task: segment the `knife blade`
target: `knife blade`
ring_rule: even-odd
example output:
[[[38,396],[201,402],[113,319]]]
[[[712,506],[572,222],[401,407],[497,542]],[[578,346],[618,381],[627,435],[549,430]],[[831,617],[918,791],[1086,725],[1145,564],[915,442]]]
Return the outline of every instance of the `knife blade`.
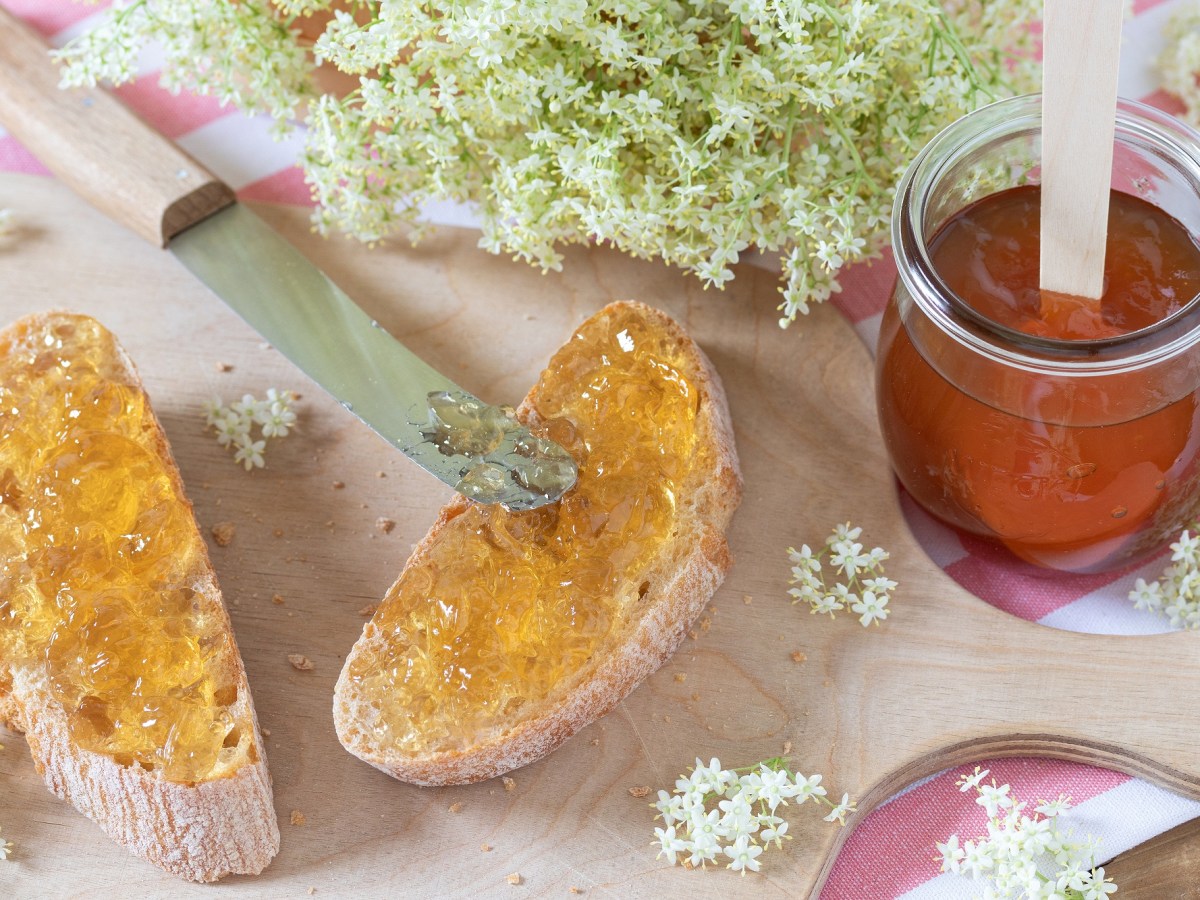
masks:
[[[518,510],[535,508],[557,500],[577,479],[577,465],[564,448],[532,433],[507,412],[483,402],[431,367],[383,329],[301,253],[235,199],[232,189],[102,90],[60,90],[57,69],[40,37],[0,6],[0,121],[45,165],[93,206],[168,251],[275,347],[356,416],[427,471],[469,498]]]

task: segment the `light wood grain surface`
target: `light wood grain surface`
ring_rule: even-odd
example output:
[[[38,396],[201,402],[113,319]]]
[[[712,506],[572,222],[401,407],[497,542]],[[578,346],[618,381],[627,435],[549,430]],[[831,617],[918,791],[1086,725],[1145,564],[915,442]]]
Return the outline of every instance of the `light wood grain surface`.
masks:
[[[56,306],[99,316],[121,339],[138,364],[175,452],[203,528],[228,520],[238,527],[232,546],[212,549],[264,729],[283,835],[281,855],[264,874],[207,888],[180,883],[127,855],[43,788],[17,737],[0,756],[0,823],[19,846],[17,861],[0,869],[0,893],[42,897],[173,896],[327,896],[563,896],[574,885],[594,896],[809,896],[819,886],[846,834],[804,808],[793,813],[795,840],[755,878],[671,869],[653,859],[651,810],[629,787],[666,787],[699,755],[741,765],[779,753],[787,740],[800,770],[823,773],[831,792],[849,791],[866,811],[906,783],[950,765],[990,756],[1031,753],[1098,762],[1200,798],[1200,763],[1193,747],[1200,692],[1195,633],[1123,638],[1066,634],[1014,619],[963,593],[917,548],[899,512],[875,423],[869,356],[834,309],[819,310],[794,334],[778,330],[774,277],[745,268],[726,294],[704,293],[692,278],[599,248],[570,251],[563,274],[546,276],[475,249],[475,234],[447,229],[418,247],[365,248],[310,235],[304,210],[262,207],[262,213],[415,351],[488,400],[515,403],[553,350],[585,316],[615,298],[637,298],[673,313],[710,354],[728,389],[746,481],[746,496],[730,537],[737,564],[691,641],[615,711],[543,761],[515,773],[512,791],[497,782],[439,790],[404,786],[347,755],[334,738],[329,703],[341,662],[364,624],[361,608],[379,599],[448,494],[302,377],[172,260],[101,217],[51,180],[4,175],[0,195],[25,223],[18,241],[0,253],[0,319]],[[894,554],[889,573],[901,582],[892,618],[881,629],[819,619],[786,603],[786,545],[821,541],[831,525],[851,518]],[[200,402],[216,392],[228,399],[271,386],[301,391],[301,433],[268,447],[268,469],[246,475],[203,429]],[[307,654],[316,669],[300,673],[287,664],[287,653]],[[389,535],[374,527],[381,515],[398,523]],[[295,809],[307,824],[288,824]]]
[[[1123,854],[1106,867],[1106,872],[1118,884],[1121,900],[1200,900],[1200,819],[1179,826],[1148,842]]]

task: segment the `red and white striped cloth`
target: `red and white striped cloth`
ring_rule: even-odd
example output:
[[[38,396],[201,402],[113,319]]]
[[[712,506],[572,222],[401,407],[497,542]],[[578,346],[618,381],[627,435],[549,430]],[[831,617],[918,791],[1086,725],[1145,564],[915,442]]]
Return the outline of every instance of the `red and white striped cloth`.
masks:
[[[934,844],[953,832],[971,838],[984,831],[984,811],[954,786],[962,770],[953,770],[911,787],[865,818],[848,840],[823,891],[822,900],[943,900],[976,896],[980,886],[964,878],[940,874]],[[1167,631],[1164,619],[1134,610],[1126,597],[1135,577],[1153,578],[1162,570],[1162,560],[1113,576],[1046,577],[1005,553],[952,533],[907,503],[910,523],[933,559],[959,583],[988,602],[1019,617],[1068,630],[1121,635]],[[147,52],[139,62],[142,78],[117,90],[122,100],[235,188],[242,199],[308,205],[311,199],[295,162],[301,139],[272,140],[267,121],[246,117],[207,98],[171,94],[156,85],[160,61]],[[1200,814],[1200,802],[1187,800],[1125,775],[1073,763],[1035,759],[1011,759],[981,763],[1022,798],[1034,800],[1067,792],[1078,804],[1069,815],[1077,833],[1090,833],[1102,838],[1104,855],[1111,857]],[[1163,28],[1174,6],[1193,0],[1135,0],[1135,15],[1124,28],[1120,93],[1178,112],[1178,104],[1159,90],[1153,63],[1163,44]],[[890,259],[848,272],[836,304],[869,347],[875,344],[881,313],[896,273]],[[90,27],[98,8],[60,0],[0,0],[0,4],[30,22],[57,47]],[[0,171],[45,174],[45,170],[17,141],[0,129]],[[446,224],[472,224],[470,211],[458,207],[434,205],[425,211],[429,219]]]

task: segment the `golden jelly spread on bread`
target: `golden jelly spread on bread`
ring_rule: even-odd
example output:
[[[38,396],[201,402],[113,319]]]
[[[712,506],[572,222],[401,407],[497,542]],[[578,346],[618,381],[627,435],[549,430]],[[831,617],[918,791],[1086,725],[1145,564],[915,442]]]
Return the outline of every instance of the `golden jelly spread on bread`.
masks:
[[[19,665],[42,673],[65,712],[71,739],[82,748],[155,770],[171,781],[201,781],[240,741],[228,707],[236,698],[237,685],[220,680],[231,677],[233,648],[212,601],[201,602],[192,582],[207,556],[188,504],[160,453],[158,430],[144,392],[123,376],[114,337],[95,321],[84,316],[54,315],[7,330],[0,346],[0,674]]]
[[[697,462],[697,390],[689,379],[685,344],[635,307],[617,307],[588,321],[552,359],[534,396],[540,433],[564,446],[580,466],[578,484],[558,502],[526,513],[473,504],[444,525],[386,595],[348,667],[348,701],[368,707],[361,722],[384,749],[418,753],[459,750],[519,717],[523,706],[541,701],[578,673],[632,614],[651,586],[647,580],[656,555],[673,536],[680,488]]]

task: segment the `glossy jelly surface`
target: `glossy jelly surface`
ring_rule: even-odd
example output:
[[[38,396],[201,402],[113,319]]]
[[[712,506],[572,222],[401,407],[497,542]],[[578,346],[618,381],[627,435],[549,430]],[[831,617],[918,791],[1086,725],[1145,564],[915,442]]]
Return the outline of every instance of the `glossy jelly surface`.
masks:
[[[1125,377],[1101,382],[1086,395],[1088,414],[1102,417],[1106,410],[1138,409],[1138,414],[1082,424],[1071,421],[1069,410],[1082,408],[1083,388],[1030,373],[1017,374],[981,356],[970,369],[970,383],[951,383],[930,363],[957,351],[949,337],[924,329],[930,336],[922,352],[892,302],[881,325],[877,391],[881,425],[897,475],[914,499],[937,517],[969,533],[1000,543],[1031,563],[1068,571],[1094,572],[1132,563],[1157,549],[1197,513],[1200,446],[1200,405],[1195,392],[1160,399],[1159,370],[1151,366]],[[1021,187],[990,196],[953,216],[936,235],[928,248],[935,268],[951,291],[992,322],[1024,333],[1066,341],[1105,340],[1145,328],[1181,310],[1200,290],[1200,248],[1180,223],[1140,198],[1113,192],[1105,272],[1105,293],[1098,302],[1041,293],[1038,288],[1040,241],[1038,188]],[[1023,408],[1000,409],[977,398],[1003,384]]]
[[[688,375],[682,344],[635,308],[622,307],[591,319],[552,359],[540,385],[535,404],[544,426],[534,430],[564,445],[580,466],[579,483],[558,502],[533,511],[509,512],[497,506],[473,505],[449,522],[386,596],[367,632],[387,636],[360,646],[348,670],[351,697],[372,706],[371,725],[382,748],[419,753],[460,749],[519,715],[522,706],[541,700],[574,675],[635,610],[650,585],[646,577],[657,552],[672,535],[677,516],[678,489],[698,460],[696,425],[698,394]]]
[[[144,393],[120,376],[115,340],[103,327],[88,317],[60,315],[10,328],[0,349],[0,659],[12,666],[40,666],[66,714],[71,737],[80,747],[158,772],[170,781],[191,782],[203,779],[238,742],[238,731],[228,708],[236,698],[236,686],[217,674],[232,671],[232,649],[219,608],[196,593],[193,577],[206,551],[189,508],[158,449],[158,429]]]

